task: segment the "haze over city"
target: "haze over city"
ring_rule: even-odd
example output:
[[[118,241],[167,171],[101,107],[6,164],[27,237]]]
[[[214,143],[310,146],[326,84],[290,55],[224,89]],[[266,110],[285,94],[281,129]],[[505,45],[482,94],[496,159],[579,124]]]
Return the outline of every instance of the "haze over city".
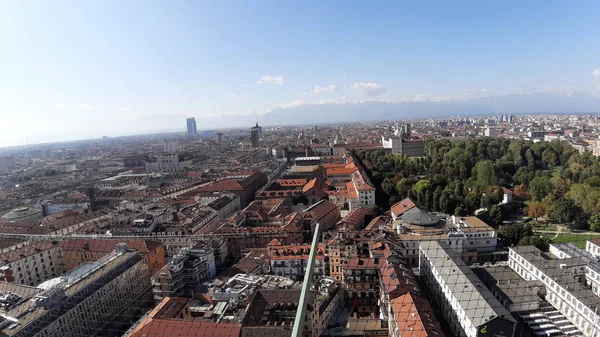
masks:
[[[115,1],[74,3],[65,1],[4,1],[0,11],[0,37],[3,47],[0,56],[0,146],[5,146],[154,132],[183,131],[183,119],[196,116],[199,128],[247,127],[257,121],[264,125],[294,123],[298,115],[319,116],[319,123],[363,121],[370,110],[377,110],[376,118],[392,119],[428,115],[432,116],[516,113],[577,113],[598,112],[600,89],[600,45],[596,42],[600,29],[597,23],[598,1],[408,2],[380,2],[376,4],[354,1],[304,2],[258,2],[236,1],[198,2]],[[352,113],[352,105],[386,101],[385,108],[361,107]],[[296,122],[311,123],[312,116]]]
[[[55,1],[25,0],[0,2],[0,337],[600,337],[600,30],[598,1],[208,1]]]

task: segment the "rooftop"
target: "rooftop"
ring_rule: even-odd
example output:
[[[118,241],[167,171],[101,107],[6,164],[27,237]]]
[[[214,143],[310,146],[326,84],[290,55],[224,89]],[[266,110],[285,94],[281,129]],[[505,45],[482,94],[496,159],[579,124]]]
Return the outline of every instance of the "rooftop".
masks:
[[[435,241],[426,241],[420,243],[420,248],[440,276],[444,281],[449,290],[474,326],[480,326],[490,321],[495,318],[500,317],[512,322],[515,322],[511,315],[495,297],[491,292],[464,262],[456,252],[449,247],[447,243]]]

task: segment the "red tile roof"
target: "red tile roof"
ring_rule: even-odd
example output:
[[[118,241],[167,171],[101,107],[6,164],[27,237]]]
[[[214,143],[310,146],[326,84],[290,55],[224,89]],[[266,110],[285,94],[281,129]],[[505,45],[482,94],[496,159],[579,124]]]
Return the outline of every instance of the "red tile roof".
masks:
[[[211,337],[240,337],[241,325],[229,323],[222,323],[204,322],[175,319],[153,319],[148,321],[145,325],[130,335],[130,337]]]
[[[356,171],[357,170],[359,170],[355,167],[351,168],[353,167],[347,168],[349,167],[345,167],[341,168],[327,168],[326,171],[327,176],[334,175],[350,175]]]
[[[346,187],[349,199],[358,199],[358,194],[355,188],[354,189],[354,185],[351,181],[347,183],[346,182]]]
[[[278,179],[274,181],[279,184],[281,186],[295,186],[300,187],[304,186],[307,182],[307,179]]]
[[[174,336],[181,337],[239,337],[241,330],[241,324],[223,323],[205,322],[180,319],[164,319],[162,314],[165,308],[169,309],[172,303],[178,304],[180,299],[166,297],[158,306],[153,309],[145,320],[138,325],[132,333],[127,336],[132,337],[170,337]]]
[[[356,270],[363,269],[379,269],[381,264],[386,262],[384,261],[379,260],[377,264],[375,259],[367,258],[353,258],[351,259],[350,259],[348,264],[343,267],[345,269],[352,269]]]
[[[405,335],[413,337],[444,337],[441,327],[434,314],[433,310],[426,299],[409,292],[391,301],[392,308],[395,320],[398,327],[399,335]]]
[[[61,241],[60,245],[64,250],[73,251],[84,251],[109,253],[115,250],[117,243],[127,243],[128,248],[136,250],[143,254],[146,254],[155,249],[163,245],[162,243],[149,240],[129,240],[114,238],[116,239],[90,239],[88,240],[80,239]]]
[[[348,229],[355,230],[360,230],[364,224],[365,220],[365,216],[372,210],[366,207],[358,207],[352,209],[344,218],[340,220],[336,226],[340,226],[344,224],[346,225]]]
[[[415,204],[410,198],[405,198],[391,207],[391,210],[395,217],[400,216],[407,211],[417,206]]]
[[[369,223],[365,228],[366,231],[377,229],[381,226],[387,224],[388,220],[389,222],[389,217],[385,216],[382,215],[375,218],[369,222]]]
[[[314,178],[308,182],[302,189],[302,192],[305,193],[313,188],[324,191],[328,191],[330,185],[325,181],[321,178]]]
[[[242,185],[236,180],[230,179],[226,179],[217,182],[211,185],[204,186],[197,189],[199,191],[242,191],[243,189]]]

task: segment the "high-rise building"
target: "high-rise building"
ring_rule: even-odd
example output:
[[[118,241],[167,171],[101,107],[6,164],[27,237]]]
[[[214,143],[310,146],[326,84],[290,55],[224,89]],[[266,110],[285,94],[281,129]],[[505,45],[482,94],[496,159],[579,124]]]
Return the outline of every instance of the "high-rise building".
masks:
[[[163,143],[164,152],[170,153],[174,153],[178,152],[179,148],[179,144],[178,141],[171,141],[165,140]]]
[[[196,122],[194,117],[190,117],[192,118],[187,118],[187,136],[190,137],[196,137],[197,135],[197,129]]]
[[[259,137],[261,128],[259,126],[257,122],[256,125],[257,126],[252,127],[251,130],[251,134],[250,138],[251,138],[252,147],[257,148],[258,148],[260,144],[259,141]]]

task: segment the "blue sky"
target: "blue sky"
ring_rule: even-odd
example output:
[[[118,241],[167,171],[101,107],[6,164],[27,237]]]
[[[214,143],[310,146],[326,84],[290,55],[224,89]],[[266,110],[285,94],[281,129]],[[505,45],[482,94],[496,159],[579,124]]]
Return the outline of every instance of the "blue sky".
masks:
[[[161,114],[178,114],[200,118],[225,114],[264,113],[278,107],[327,102],[466,99],[479,96],[539,92],[600,94],[600,61],[599,26],[600,1],[434,1],[389,2],[345,1],[130,1],[5,1],[0,4],[0,114],[0,146],[46,141],[95,137],[135,130],[140,117]]]

